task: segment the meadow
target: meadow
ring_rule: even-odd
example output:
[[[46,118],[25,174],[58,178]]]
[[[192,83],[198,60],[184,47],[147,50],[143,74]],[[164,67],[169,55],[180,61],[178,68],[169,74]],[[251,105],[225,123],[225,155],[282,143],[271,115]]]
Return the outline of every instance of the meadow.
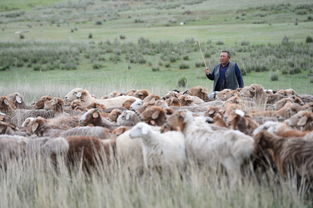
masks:
[[[0,96],[17,91],[24,96],[28,104],[43,95],[49,95],[61,97],[75,87],[85,88],[97,96],[104,96],[113,91],[127,91],[131,89],[146,89],[160,96],[173,89],[184,90],[194,86],[201,85],[212,91],[212,82],[204,76],[204,64],[199,50],[198,41],[205,57],[206,64],[211,67],[218,63],[219,51],[226,49],[232,52],[232,61],[237,62],[244,76],[245,85],[256,83],[267,89],[279,89],[294,88],[298,94],[313,94],[313,4],[311,0],[278,0],[274,1],[240,0],[167,0],[163,1],[143,0],[55,0],[1,0],[0,5]],[[191,165],[183,176],[175,173],[170,177],[148,172],[141,177],[118,165],[112,168],[99,167],[101,174],[93,173],[89,176],[84,174],[79,170],[70,176],[68,170],[64,167],[56,172],[48,162],[41,159],[30,158],[10,164],[6,171],[0,167],[0,207],[178,207],[310,207],[312,202],[305,194],[297,189],[293,180],[284,180],[268,173],[274,180],[261,179],[260,183],[253,174],[243,178],[243,183],[230,189],[225,175]]]

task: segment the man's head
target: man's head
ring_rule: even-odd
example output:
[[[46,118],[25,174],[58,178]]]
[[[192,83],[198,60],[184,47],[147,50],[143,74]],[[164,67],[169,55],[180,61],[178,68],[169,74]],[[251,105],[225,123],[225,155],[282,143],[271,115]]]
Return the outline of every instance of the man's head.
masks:
[[[230,60],[230,52],[225,50],[223,50],[222,52],[221,50],[220,57],[220,62],[222,65],[226,65]]]

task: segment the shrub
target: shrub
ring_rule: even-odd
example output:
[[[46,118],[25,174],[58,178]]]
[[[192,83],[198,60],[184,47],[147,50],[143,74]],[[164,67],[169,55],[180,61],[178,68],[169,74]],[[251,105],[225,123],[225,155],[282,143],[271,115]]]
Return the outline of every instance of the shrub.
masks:
[[[271,75],[271,81],[278,81],[278,75],[275,73]]]
[[[313,77],[310,78],[310,83],[313,83]]]
[[[313,38],[311,36],[307,36],[306,39],[306,43],[312,43],[313,42]]]
[[[204,57],[206,58],[210,58],[211,56],[210,52],[205,52]]]
[[[185,77],[183,77],[179,79],[178,82],[178,87],[186,87],[187,83],[187,78]]]
[[[170,63],[168,63],[168,62],[163,65],[167,68],[169,68],[171,66]]]
[[[88,38],[91,39],[93,38],[93,34],[91,33],[89,33]]]
[[[156,67],[152,67],[152,71],[155,72],[161,71],[160,70],[160,68],[155,66]]]
[[[102,25],[102,21],[96,21],[95,24],[98,25]]]
[[[92,68],[93,66],[93,69],[100,69],[104,66],[100,65],[102,64],[97,63],[93,64]]]
[[[120,39],[122,40],[126,39],[126,36],[124,35],[120,35]]]
[[[224,42],[222,41],[218,41],[217,40],[216,45],[224,45]]]
[[[283,36],[285,37],[283,38],[281,43],[284,44],[288,44],[289,42],[289,38],[287,36]]]
[[[190,68],[189,64],[185,63],[181,63],[179,66],[180,69],[189,69]]]
[[[250,45],[250,42],[248,41],[242,41],[241,44],[241,46],[246,46]]]
[[[25,37],[24,34],[19,34],[19,38],[22,39],[26,38]]]
[[[183,58],[183,60],[189,60],[189,56],[187,55],[186,54]]]

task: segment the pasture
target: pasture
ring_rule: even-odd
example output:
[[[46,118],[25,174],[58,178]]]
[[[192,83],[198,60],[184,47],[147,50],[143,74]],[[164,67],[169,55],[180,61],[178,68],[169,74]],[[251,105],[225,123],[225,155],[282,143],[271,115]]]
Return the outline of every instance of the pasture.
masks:
[[[203,86],[211,93],[213,83],[204,76],[204,66],[197,42],[199,41],[207,64],[211,68],[218,63],[220,50],[230,50],[233,62],[237,62],[242,72],[245,85],[260,84],[266,89],[293,89],[299,94],[313,94],[313,4],[311,0],[235,0],[167,0],[163,1],[143,0],[27,0],[0,0],[0,96],[19,91],[29,105],[43,96],[48,95],[64,98],[65,94],[76,87],[88,89],[94,95],[98,97],[105,96],[114,91],[126,92],[132,89],[146,89],[155,94],[162,96],[170,90],[177,89],[183,91],[194,86]],[[71,174],[60,157],[58,170],[46,158],[35,157],[9,163],[6,169],[0,167],[0,207],[180,207],[312,207],[311,198],[298,189],[295,178],[286,179],[278,176],[270,170],[260,178],[248,167],[242,183],[230,188],[225,172],[215,171],[191,163],[183,174],[175,171],[170,175],[164,175],[151,171],[140,174],[131,171],[120,163],[115,163],[109,168],[103,164],[98,166],[99,171],[86,175],[79,166]]]

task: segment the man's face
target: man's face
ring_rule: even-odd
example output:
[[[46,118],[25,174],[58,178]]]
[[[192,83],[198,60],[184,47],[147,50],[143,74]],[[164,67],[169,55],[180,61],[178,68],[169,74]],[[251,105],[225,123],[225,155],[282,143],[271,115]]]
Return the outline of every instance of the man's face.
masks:
[[[230,59],[227,53],[225,52],[221,52],[220,57],[220,62],[223,66],[224,65],[228,63]]]

